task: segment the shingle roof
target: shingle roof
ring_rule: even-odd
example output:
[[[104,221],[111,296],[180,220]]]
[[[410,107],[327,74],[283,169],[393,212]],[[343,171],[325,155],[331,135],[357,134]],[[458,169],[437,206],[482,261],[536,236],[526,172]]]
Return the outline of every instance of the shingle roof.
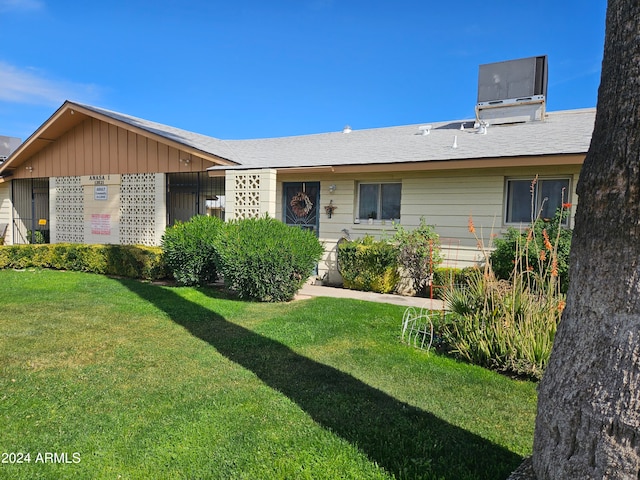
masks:
[[[474,128],[474,120],[434,123],[429,135],[422,135],[419,129],[423,124],[361,130],[354,130],[348,134],[340,132],[282,138],[227,141],[234,154],[234,160],[244,168],[277,168],[327,166],[431,161],[586,153],[589,147],[595,119],[595,108],[548,113],[544,122],[489,126],[486,135],[481,134]],[[459,130],[464,122],[466,130]],[[452,148],[455,140],[458,148]],[[212,167],[218,170],[225,167]]]
[[[222,140],[88,105],[81,105],[86,108],[153,133],[237,163],[237,167],[217,166],[210,169],[309,167],[435,161],[586,153],[589,147],[595,119],[595,108],[552,112],[548,112],[544,121],[506,125],[491,125],[486,134],[481,134],[474,128],[474,120],[466,120],[432,123],[432,128],[429,135],[422,135],[419,129],[422,124],[359,130],[348,133],[336,132],[299,136],[243,140]],[[464,122],[465,130],[459,130]],[[458,147],[453,149],[454,139]]]
[[[233,161],[232,153],[225,141],[217,138],[208,136],[147,120],[113,111],[97,107],[84,104],[77,104],[87,109],[152,133],[177,142],[182,144],[225,159]]]

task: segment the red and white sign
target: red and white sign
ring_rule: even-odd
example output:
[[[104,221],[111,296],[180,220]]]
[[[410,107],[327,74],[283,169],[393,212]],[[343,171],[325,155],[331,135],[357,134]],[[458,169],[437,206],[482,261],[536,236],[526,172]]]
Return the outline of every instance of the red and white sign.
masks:
[[[110,214],[91,214],[91,233],[97,235],[111,235],[111,226],[110,222],[111,216]]]

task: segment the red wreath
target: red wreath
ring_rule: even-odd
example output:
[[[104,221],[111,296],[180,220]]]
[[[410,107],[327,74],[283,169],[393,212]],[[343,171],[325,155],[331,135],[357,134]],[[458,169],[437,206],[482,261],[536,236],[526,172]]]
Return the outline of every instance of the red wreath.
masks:
[[[290,204],[292,210],[297,217],[303,217],[309,214],[309,213],[313,207],[313,204],[308,196],[303,192],[299,192],[291,199]]]

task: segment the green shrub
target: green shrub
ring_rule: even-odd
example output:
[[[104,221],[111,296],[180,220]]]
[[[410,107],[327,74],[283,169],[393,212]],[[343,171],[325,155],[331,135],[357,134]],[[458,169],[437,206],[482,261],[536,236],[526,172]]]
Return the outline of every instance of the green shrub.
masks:
[[[32,244],[42,244],[49,243],[49,230],[27,230],[27,240]]]
[[[186,222],[179,222],[172,226],[167,228],[162,238],[162,246],[165,258],[165,262],[178,284],[183,285],[201,285],[211,283],[217,280],[219,260],[217,241],[218,237],[224,226],[223,222],[219,218],[200,215],[192,218]]]
[[[234,221],[227,223],[220,237],[219,250],[221,261],[221,268],[226,286],[242,298],[269,302],[290,301],[312,273],[323,252],[323,248],[315,235],[310,231],[287,225],[267,216],[259,219],[247,219]]]
[[[107,274],[107,260],[106,256],[105,245],[69,244],[54,244],[47,247],[50,252],[48,259],[48,266],[41,263],[38,266],[69,270],[103,274]],[[118,273],[117,274],[123,276],[131,276]],[[114,248],[119,248],[119,246],[114,246]]]
[[[396,232],[394,236],[394,240],[397,245],[398,262],[411,280],[414,289],[417,295],[423,294],[435,269],[442,261],[441,249],[439,236],[435,231],[433,226],[427,225],[424,218],[421,218],[419,226],[410,231],[405,230],[399,223],[394,225]]]
[[[37,246],[26,244],[22,245],[4,246],[0,247],[0,268],[15,268],[19,269],[34,266],[41,266],[45,268],[49,267],[47,259],[40,250],[44,249],[46,253],[48,250],[47,245]]]
[[[397,248],[387,241],[376,241],[370,236],[366,236],[360,239],[340,244],[338,250],[338,259],[345,288],[383,293],[394,292],[400,279],[397,267]]]
[[[123,245],[52,244],[51,244],[29,244],[23,245],[0,246],[0,268],[49,268],[61,270],[70,270],[152,280],[166,278],[168,272],[162,257],[162,250],[158,247]]]
[[[103,254],[106,260],[105,269],[105,274],[122,276],[134,278],[153,279],[160,279],[170,276],[170,272],[164,260],[164,253],[161,247],[144,247],[129,245],[103,245]]]
[[[562,221],[569,213],[565,210],[559,210],[552,220],[538,218],[533,225],[533,229],[529,228],[523,231],[510,227],[504,237],[495,239],[495,248],[490,257],[493,271],[499,279],[509,279],[516,265],[516,257],[527,268],[531,269],[537,273],[542,273],[542,268],[546,263],[545,258],[550,252],[549,246],[546,241],[551,243],[557,253],[557,272],[561,292],[566,293],[569,285],[569,257],[572,234],[572,230],[562,226]]]

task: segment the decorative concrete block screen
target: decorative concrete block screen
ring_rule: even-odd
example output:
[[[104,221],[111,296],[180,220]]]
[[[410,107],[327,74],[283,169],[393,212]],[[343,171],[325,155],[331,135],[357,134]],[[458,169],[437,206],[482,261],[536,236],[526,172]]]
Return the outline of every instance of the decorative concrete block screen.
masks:
[[[261,213],[260,210],[260,201],[261,175],[254,173],[248,173],[244,174],[237,174],[235,177],[235,219],[255,218],[259,218]]]
[[[52,178],[53,188],[55,197],[52,203],[54,208],[55,228],[55,239],[50,239],[56,243],[84,243],[84,191],[80,176],[72,176],[70,177],[58,177]]]
[[[162,193],[162,187],[157,180],[156,174],[149,173],[141,174],[123,174],[121,178],[120,193],[120,227],[119,231],[121,244],[158,245],[158,229],[164,229],[164,225],[158,225],[158,200]]]
[[[274,218],[276,213],[276,181],[277,173],[275,169],[254,169],[256,170],[236,171],[231,170],[226,172],[225,186],[226,200],[226,218],[230,220],[236,219],[259,218],[266,214]]]

